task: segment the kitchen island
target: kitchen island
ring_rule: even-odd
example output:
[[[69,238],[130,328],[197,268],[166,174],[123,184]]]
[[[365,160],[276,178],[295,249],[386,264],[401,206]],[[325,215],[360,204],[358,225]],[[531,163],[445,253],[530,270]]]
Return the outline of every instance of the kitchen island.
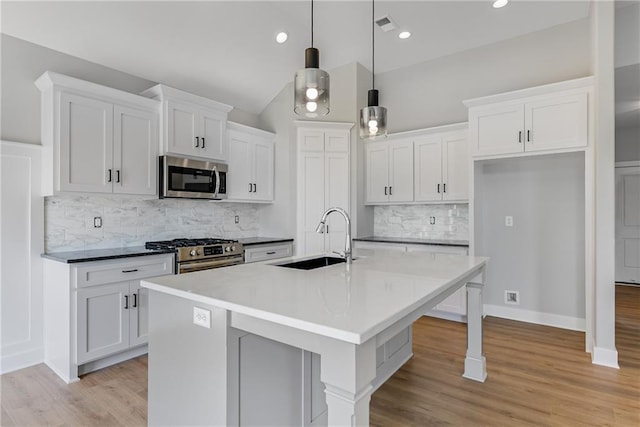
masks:
[[[468,344],[463,377],[482,382],[486,377],[486,365],[482,350],[482,287],[486,258],[444,254],[426,257],[422,254],[367,250],[356,254],[352,265],[341,263],[312,270],[301,270],[278,266],[292,259],[249,264],[143,281],[142,286],[149,288],[149,405],[148,420],[150,425],[240,425],[256,423],[269,424],[271,412],[279,414],[289,412],[298,425],[368,425],[370,397],[373,391],[410,357],[410,335],[412,322],[465,284],[468,294]],[[393,344],[393,353],[386,348],[409,334],[409,352],[399,359],[394,357],[406,345]],[[260,360],[270,354],[282,354],[260,367]],[[271,394],[285,396],[276,403],[269,400]],[[250,337],[252,344],[243,348],[241,342]],[[282,407],[289,401],[294,402],[293,407]],[[297,389],[299,377],[303,386]]]

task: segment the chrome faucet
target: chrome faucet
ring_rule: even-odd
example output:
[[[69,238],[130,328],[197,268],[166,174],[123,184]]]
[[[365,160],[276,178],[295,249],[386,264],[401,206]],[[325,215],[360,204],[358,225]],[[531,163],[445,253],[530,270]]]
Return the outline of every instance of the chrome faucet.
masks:
[[[341,254],[344,258],[347,264],[351,264],[352,260],[351,228],[351,222],[350,218],[348,214],[344,209],[337,207],[333,207],[326,210],[322,216],[321,220],[316,229],[316,233],[323,233],[325,229],[325,225],[327,217],[333,212],[340,213],[344,218],[346,222],[346,228],[345,249],[344,254]]]

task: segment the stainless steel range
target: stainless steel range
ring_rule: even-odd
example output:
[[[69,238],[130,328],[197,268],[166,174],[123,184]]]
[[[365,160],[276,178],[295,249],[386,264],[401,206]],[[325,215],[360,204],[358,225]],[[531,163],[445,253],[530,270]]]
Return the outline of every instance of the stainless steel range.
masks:
[[[175,273],[179,274],[233,265],[239,264],[243,263],[243,245],[236,240],[209,238],[203,238],[201,239],[177,239],[166,241],[154,241],[145,243],[146,249],[175,249],[176,253],[176,258]]]

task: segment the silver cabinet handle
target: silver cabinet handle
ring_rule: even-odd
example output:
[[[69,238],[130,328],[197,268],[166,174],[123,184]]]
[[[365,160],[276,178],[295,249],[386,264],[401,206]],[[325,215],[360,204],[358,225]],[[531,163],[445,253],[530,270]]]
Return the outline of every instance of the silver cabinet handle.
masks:
[[[215,175],[216,180],[215,189],[214,198],[218,198],[218,194],[220,189],[220,175],[218,169],[217,171],[217,166],[214,166],[212,170],[212,171]]]

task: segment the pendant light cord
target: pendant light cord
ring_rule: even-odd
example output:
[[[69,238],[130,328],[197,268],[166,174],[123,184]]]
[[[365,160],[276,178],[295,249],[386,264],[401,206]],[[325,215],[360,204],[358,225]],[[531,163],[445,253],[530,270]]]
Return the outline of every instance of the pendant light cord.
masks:
[[[314,33],[314,4],[313,0],[311,0],[311,46],[313,49]]]
[[[376,1],[372,0],[372,89],[375,89],[375,2]]]

